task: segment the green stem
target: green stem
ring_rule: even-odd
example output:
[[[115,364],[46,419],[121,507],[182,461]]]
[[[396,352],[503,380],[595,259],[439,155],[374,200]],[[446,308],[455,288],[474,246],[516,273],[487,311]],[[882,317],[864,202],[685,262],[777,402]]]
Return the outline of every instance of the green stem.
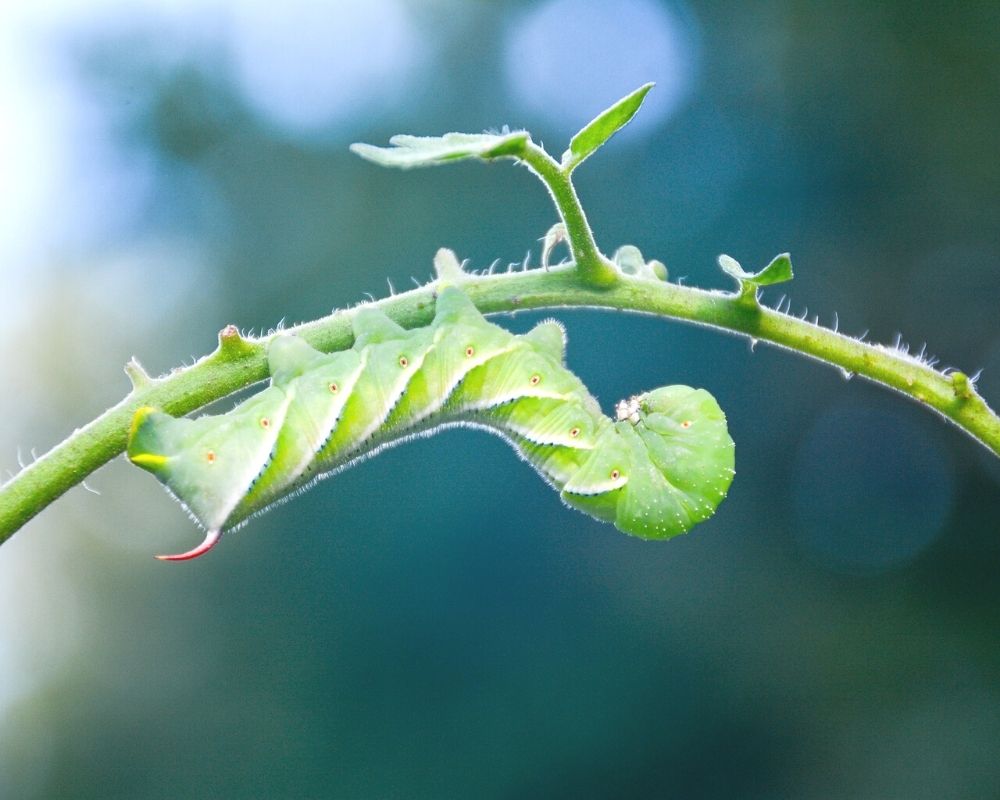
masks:
[[[779,345],[891,387],[943,415],[1000,457],[1000,418],[987,406],[965,374],[954,372],[947,375],[894,350],[862,342],[729,294],[622,276],[611,287],[601,289],[585,283],[574,265],[569,264],[547,270],[462,278],[460,284],[481,310],[487,313],[566,306],[588,306],[647,313],[698,323]],[[266,377],[265,340],[244,341],[229,328],[220,335],[220,348],[195,364],[158,379],[148,379],[132,370],[135,388],[127,397],[37,460],[0,488],[0,542],[4,541],[52,501],[125,449],[130,420],[139,405],[154,405],[176,415],[188,413]],[[434,284],[381,300],[376,305],[407,328],[429,324],[434,312]],[[288,330],[325,352],[351,346],[351,309]]]
[[[540,147],[529,140],[521,156],[522,161],[538,176],[548,189],[565,226],[570,247],[581,281],[585,284],[596,287],[609,287],[618,280],[618,272],[610,261],[600,253],[570,177],[571,168],[564,169]]]

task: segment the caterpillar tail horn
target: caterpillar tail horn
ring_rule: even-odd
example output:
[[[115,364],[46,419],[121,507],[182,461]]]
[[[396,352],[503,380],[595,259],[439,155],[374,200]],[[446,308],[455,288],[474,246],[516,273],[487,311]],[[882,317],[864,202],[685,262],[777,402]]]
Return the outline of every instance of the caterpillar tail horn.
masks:
[[[155,558],[162,561],[184,561],[193,559],[203,555],[213,548],[217,544],[221,537],[221,530],[209,530],[201,544],[190,550],[183,553],[170,555],[156,555]]]

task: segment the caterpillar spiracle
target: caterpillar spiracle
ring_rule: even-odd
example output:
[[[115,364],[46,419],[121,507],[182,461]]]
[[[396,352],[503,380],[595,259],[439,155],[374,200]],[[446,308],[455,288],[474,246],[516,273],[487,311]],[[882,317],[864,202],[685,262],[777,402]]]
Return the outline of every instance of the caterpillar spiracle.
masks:
[[[220,536],[293,493],[389,445],[457,424],[486,429],[507,439],[556,490],[566,504],[642,539],[665,539],[684,532],[710,516],[726,494],[734,473],[734,447],[723,412],[708,391],[678,385],[665,387],[619,402],[615,421],[604,415],[579,378],[564,366],[565,336],[558,322],[546,321],[520,336],[487,321],[462,291],[448,286],[439,292],[431,325],[406,331],[375,308],[359,308],[352,319],[355,342],[351,349],[325,355],[293,335],[275,335],[267,349],[271,385],[224,414],[178,419],[148,406],[136,410],[126,448],[129,459],[158,478],[207,532],[203,542],[189,552],[157,558],[180,561],[202,555],[216,544]]]

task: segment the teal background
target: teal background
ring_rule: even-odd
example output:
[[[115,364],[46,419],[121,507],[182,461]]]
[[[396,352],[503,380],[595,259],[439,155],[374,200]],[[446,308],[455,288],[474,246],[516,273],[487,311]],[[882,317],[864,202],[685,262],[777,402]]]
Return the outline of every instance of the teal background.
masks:
[[[260,518],[197,563],[161,564],[150,555],[191,547],[199,535],[151,477],[117,461],[54,504],[0,550],[0,798],[618,798],[988,798],[1000,787],[1000,463],[974,442],[914,404],[790,353],[666,320],[577,310],[556,313],[569,329],[569,362],[609,411],[620,397],[670,382],[707,387],[726,409],[737,448],[737,480],[716,518],[668,544],[635,541],[570,509],[497,438],[454,430],[386,452]],[[577,172],[577,186],[603,249],[633,242],[690,285],[727,288],[714,257],[725,251],[755,270],[786,249],[794,256],[791,310],[878,342],[901,340],[971,374],[992,406],[1000,406],[1000,159],[1000,8],[997,4],[556,2],[182,3],[8,4],[0,13],[0,175],[0,357],[4,361],[0,470],[14,470],[119,399],[129,387],[121,367],[132,354],[156,374],[208,352],[225,323],[256,331],[313,317],[430,276],[434,250],[447,245],[476,267],[538,258],[539,239],[555,219],[544,191],[523,168],[472,163],[405,173],[378,169],[347,152],[351,141],[385,142],[390,135],[524,126],[558,156],[574,129],[646,79],[659,82],[638,120]],[[519,332],[550,313],[497,318]]]

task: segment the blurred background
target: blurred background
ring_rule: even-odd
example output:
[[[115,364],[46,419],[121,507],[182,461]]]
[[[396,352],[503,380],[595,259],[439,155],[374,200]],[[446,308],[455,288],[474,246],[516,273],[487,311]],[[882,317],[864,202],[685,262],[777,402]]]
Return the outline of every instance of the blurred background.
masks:
[[[558,315],[569,330],[569,362],[609,411],[620,397],[670,382],[708,387],[726,409],[737,448],[737,480],[716,518],[666,544],[635,541],[568,509],[499,439],[457,430],[386,452],[256,521],[199,562],[165,566],[150,555],[189,548],[200,535],[151,477],[116,460],[40,515],[0,550],[0,798],[996,797],[1000,770],[1000,463],[969,438],[906,400],[790,354],[666,320],[572,310]],[[790,249],[797,273],[789,287],[792,310],[880,342],[901,341],[973,374],[991,405],[1000,405],[1000,47],[1000,6],[993,2],[955,4],[554,0],[502,3],[448,1],[270,2],[64,1],[0,5],[0,360],[4,365],[0,466],[4,477],[121,398],[129,387],[121,366],[134,353],[154,375],[209,351],[226,322],[260,332],[428,278],[435,249],[448,245],[475,268],[538,257],[538,239],[556,219],[543,190],[524,169],[479,163],[406,173],[381,170],[349,154],[351,141],[385,142],[390,135],[524,126],[558,156],[576,128],[645,80],[658,82],[637,120],[577,173],[578,188],[604,251],[632,242],[690,285],[727,287],[713,259],[726,251],[754,270]],[[545,315],[524,314],[499,320],[520,332]]]

